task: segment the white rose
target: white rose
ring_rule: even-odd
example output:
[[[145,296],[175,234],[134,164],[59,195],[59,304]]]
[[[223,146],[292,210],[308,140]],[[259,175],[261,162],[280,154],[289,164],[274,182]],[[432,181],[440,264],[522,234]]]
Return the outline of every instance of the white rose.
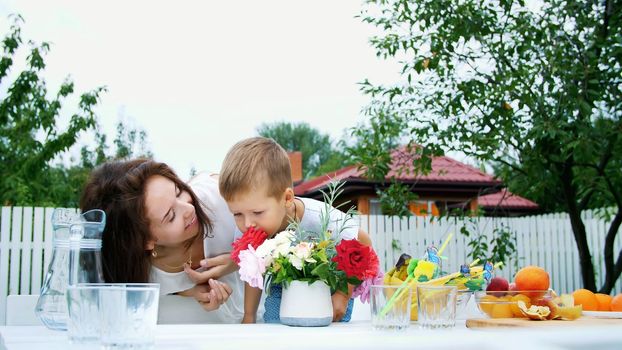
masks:
[[[292,251],[294,255],[302,260],[304,260],[310,257],[313,247],[313,243],[307,242],[301,242],[295,246],[292,250]]]
[[[277,258],[282,255],[283,256],[287,256],[290,250],[291,244],[294,238],[293,231],[283,231],[276,235],[274,239],[276,246],[272,253],[272,258]]]
[[[289,255],[288,259],[291,264],[297,269],[300,270],[302,270],[303,264],[303,260],[299,257],[295,255],[291,254],[293,255]]]
[[[271,255],[277,245],[276,241],[273,239],[266,239],[261,245],[257,247],[256,251],[256,255],[260,257],[264,258]]]

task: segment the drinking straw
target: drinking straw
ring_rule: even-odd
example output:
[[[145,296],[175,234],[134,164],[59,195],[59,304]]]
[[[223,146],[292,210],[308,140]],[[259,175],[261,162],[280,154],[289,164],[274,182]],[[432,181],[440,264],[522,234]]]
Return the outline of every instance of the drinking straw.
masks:
[[[440,257],[442,253],[446,247],[450,240],[453,236],[453,232],[450,232],[443,244],[441,246],[437,253],[439,257]]]
[[[414,268],[413,273],[408,275],[404,282],[400,285],[395,293],[394,293],[380,313],[380,317],[384,317],[391,309],[397,300],[404,292],[404,288],[414,277]],[[450,233],[445,240],[441,246],[437,253],[439,257],[449,242],[453,235],[453,233]],[[430,282],[435,280],[431,280]]]

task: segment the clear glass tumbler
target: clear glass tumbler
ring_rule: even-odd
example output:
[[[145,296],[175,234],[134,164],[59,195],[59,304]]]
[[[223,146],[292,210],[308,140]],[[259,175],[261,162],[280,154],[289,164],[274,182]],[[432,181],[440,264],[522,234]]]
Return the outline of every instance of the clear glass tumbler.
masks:
[[[68,285],[66,291],[68,314],[68,319],[67,326],[69,339],[73,344],[94,343],[99,343],[100,337],[100,333],[99,294],[102,289],[112,286],[108,284],[92,283],[94,284],[86,283],[87,284]]]
[[[100,289],[99,302],[101,329],[101,343],[104,349],[152,349],[155,344],[155,334],[158,315],[159,297],[159,284],[150,283],[138,284],[140,283],[111,286]]]
[[[455,326],[456,312],[457,290],[455,286],[440,286],[418,285],[417,290],[418,314],[418,324],[420,328],[430,329],[441,328],[450,328]]]
[[[412,293],[411,289],[407,287],[401,288],[395,285],[371,285],[370,290],[371,316],[372,327],[377,330],[402,330],[408,328],[410,324],[410,317]]]

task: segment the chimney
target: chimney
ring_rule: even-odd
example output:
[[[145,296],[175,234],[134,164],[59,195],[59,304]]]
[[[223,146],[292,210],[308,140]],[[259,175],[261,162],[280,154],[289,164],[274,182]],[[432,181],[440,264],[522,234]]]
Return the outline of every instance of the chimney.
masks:
[[[288,152],[288,155],[290,163],[292,175],[292,181],[295,186],[303,180],[302,165],[302,154],[299,150],[295,152]]]

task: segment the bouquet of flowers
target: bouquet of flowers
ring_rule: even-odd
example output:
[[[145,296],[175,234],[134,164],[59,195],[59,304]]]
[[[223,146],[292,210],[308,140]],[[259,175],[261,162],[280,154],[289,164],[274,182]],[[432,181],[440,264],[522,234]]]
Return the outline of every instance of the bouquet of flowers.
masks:
[[[362,301],[368,300],[369,285],[381,283],[378,258],[371,246],[366,246],[355,240],[340,239],[340,233],[354,213],[353,209],[348,210],[344,219],[333,233],[328,228],[330,210],[337,210],[331,206],[340,191],[340,184],[332,183],[329,187],[329,194],[324,193],[325,208],[321,214],[322,232],[318,233],[305,232],[293,221],[288,228],[269,239],[264,231],[252,227],[233,243],[232,257],[240,266],[239,272],[242,280],[246,281],[249,285],[269,291],[270,284],[282,284],[286,285],[295,280],[311,283],[321,281],[327,284],[333,293],[337,291],[348,292],[348,284],[358,286],[353,293],[353,297],[360,296]]]

